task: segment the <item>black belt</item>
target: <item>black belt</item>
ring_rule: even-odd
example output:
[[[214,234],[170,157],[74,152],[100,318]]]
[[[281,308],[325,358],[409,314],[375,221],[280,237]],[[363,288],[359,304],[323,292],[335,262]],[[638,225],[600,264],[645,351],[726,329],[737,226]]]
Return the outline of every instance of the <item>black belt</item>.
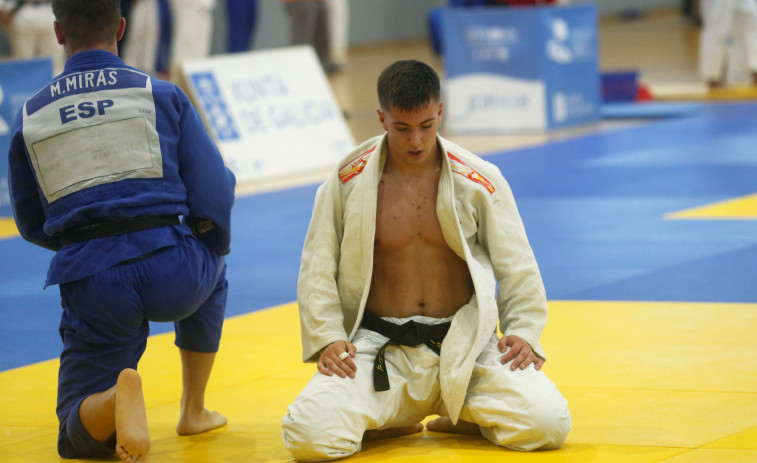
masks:
[[[430,325],[409,321],[399,325],[384,320],[370,312],[366,311],[361,322],[362,327],[386,336],[390,339],[379,349],[374,362],[374,370],[373,379],[375,391],[385,391],[390,389],[389,381],[384,356],[386,348],[391,345],[402,345],[412,347],[424,344],[439,355],[442,343],[450,327],[451,322]]]
[[[72,243],[86,241],[92,239],[119,235],[125,233],[155,228],[172,225],[178,225],[182,223],[178,215],[153,215],[151,216],[143,216],[110,222],[96,223],[73,229],[64,231],[57,235],[61,242],[64,246]]]

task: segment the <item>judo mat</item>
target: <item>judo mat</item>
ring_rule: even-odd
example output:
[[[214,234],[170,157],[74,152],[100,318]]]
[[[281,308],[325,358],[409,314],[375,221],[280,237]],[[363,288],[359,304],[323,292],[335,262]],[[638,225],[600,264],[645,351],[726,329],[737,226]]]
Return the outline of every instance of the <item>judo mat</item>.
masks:
[[[501,168],[513,190],[546,285],[550,312],[542,341],[549,360],[543,368],[569,401],[574,427],[560,450],[524,453],[498,448],[481,438],[429,432],[366,443],[362,452],[344,461],[420,462],[501,461],[526,462],[756,462],[757,458],[757,158],[757,103],[708,104],[691,114],[498,153],[480,153]],[[221,347],[208,389],[206,406],[228,416],[228,426],[197,436],[176,436],[181,382],[179,359],[169,324],[154,324],[141,366],[152,441],[151,462],[284,462],[292,460],[281,441],[280,422],[288,406],[316,370],[300,361],[299,324],[295,300],[299,255],[311,212],[316,184],[239,197],[234,208],[232,253],[228,256],[229,302]],[[20,240],[7,219],[0,219],[0,462],[57,462],[55,396],[57,368],[59,300],[56,287],[41,290],[51,253]]]

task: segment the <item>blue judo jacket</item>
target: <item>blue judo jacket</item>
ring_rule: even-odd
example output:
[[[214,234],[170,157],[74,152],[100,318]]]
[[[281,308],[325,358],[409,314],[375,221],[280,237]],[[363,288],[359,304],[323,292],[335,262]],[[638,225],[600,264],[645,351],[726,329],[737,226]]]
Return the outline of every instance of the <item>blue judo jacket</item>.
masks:
[[[75,54],[68,59],[64,72],[25,103],[13,121],[9,154],[9,188],[16,223],[23,238],[35,244],[56,251],[49,268],[46,285],[64,283],[92,275],[122,262],[177,243],[192,232],[185,224],[131,232],[63,245],[57,235],[62,232],[93,224],[154,215],[180,215],[189,223],[200,220],[211,220],[214,228],[199,238],[218,255],[228,254],[230,246],[230,216],[234,198],[235,177],[225,166],[218,150],[186,95],[174,84],[157,79],[124,64],[116,55],[104,50],[90,50]]]

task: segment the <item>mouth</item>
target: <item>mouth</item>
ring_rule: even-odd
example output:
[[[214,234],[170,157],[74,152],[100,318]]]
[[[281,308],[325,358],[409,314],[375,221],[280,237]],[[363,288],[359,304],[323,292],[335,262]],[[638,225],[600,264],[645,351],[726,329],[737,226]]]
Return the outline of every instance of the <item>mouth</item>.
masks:
[[[411,156],[419,156],[423,154],[423,150],[412,150],[408,152]]]

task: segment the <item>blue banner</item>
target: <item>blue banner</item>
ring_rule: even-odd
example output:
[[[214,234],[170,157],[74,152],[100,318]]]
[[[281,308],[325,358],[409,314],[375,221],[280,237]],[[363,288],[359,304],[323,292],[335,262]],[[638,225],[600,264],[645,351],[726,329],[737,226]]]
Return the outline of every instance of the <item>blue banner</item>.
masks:
[[[594,4],[572,6],[520,8],[495,7],[445,8],[442,12],[442,45],[447,77],[446,93],[447,127],[451,132],[502,132],[563,127],[597,120],[599,116],[600,93],[598,55],[597,10]]]
[[[52,80],[52,61],[49,57],[31,60],[17,61],[6,61],[0,62],[0,151],[2,155],[0,163],[0,217],[12,217],[8,187],[8,159],[7,155],[10,142],[10,130],[13,120],[25,101],[37,93],[40,89]]]

